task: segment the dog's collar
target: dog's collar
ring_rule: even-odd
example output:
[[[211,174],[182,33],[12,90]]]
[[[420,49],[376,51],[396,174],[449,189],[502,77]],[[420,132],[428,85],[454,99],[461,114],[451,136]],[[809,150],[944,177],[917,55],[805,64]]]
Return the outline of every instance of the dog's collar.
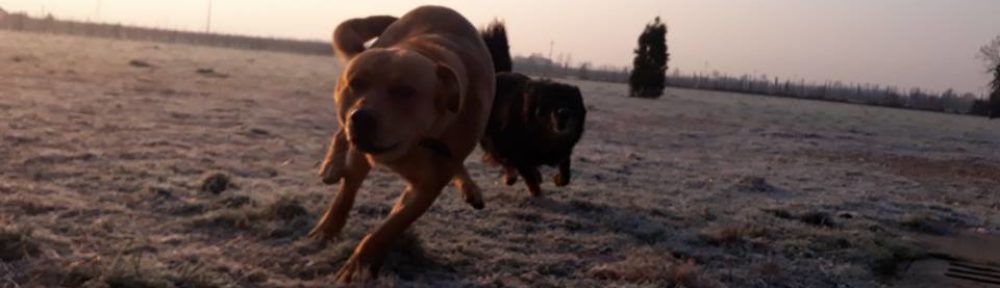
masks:
[[[446,145],[440,141],[433,139],[429,138],[425,138],[419,142],[419,146],[423,147],[429,150],[435,154],[447,158],[452,158],[451,149]]]

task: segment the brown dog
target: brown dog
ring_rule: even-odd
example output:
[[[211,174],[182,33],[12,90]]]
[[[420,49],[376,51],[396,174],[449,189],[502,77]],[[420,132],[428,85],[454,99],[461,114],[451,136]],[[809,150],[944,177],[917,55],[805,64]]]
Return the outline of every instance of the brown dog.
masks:
[[[348,20],[339,25],[334,32],[333,45],[339,57],[347,63],[338,81],[334,97],[341,129],[334,136],[320,172],[325,184],[340,182],[340,189],[333,202],[310,234],[314,238],[329,241],[336,237],[344,226],[357,192],[373,164],[384,166],[399,174],[409,184],[383,224],[363,239],[336,276],[339,282],[365,280],[374,276],[391,245],[412,223],[426,211],[449,182],[453,182],[473,207],[482,208],[483,204],[479,189],[469,177],[463,162],[475,147],[486,126],[493,101],[495,82],[492,58],[475,28],[460,14],[448,8],[433,6],[422,6],[401,17],[377,16]],[[368,50],[364,43],[378,37]]]

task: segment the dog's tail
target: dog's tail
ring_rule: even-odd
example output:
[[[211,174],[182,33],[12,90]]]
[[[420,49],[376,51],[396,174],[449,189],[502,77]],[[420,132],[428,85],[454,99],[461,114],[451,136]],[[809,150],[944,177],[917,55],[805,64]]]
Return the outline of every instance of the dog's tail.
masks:
[[[495,20],[485,28],[481,33],[483,39],[489,51],[493,61],[494,67],[496,72],[512,72],[512,63],[506,31],[504,23],[499,20]]]
[[[397,18],[392,16],[371,16],[366,18],[357,18],[348,20],[338,25],[333,34],[333,48],[338,57],[345,61],[349,60],[366,49],[364,44],[370,40],[380,36]]]

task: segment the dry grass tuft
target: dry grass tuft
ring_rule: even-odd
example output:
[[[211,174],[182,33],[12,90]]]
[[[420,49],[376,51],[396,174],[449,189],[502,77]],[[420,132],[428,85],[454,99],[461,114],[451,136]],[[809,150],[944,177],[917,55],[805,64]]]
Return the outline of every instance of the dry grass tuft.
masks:
[[[425,251],[423,243],[416,232],[412,229],[408,229],[400,238],[396,240],[390,253],[387,258],[385,267],[391,267],[392,273],[405,280],[413,280],[420,274],[424,273],[436,265],[431,256]]]
[[[290,221],[298,217],[308,215],[308,212],[298,199],[290,196],[282,196],[270,204],[266,209],[266,215],[269,219],[278,220]]]
[[[834,221],[835,216],[828,212],[822,211],[809,211],[796,215],[789,211],[782,208],[764,208],[762,211],[775,217],[787,220],[797,220],[806,224],[822,227],[834,227],[838,224]]]
[[[130,61],[129,60],[129,65],[133,67],[142,68],[149,68],[153,67],[153,65],[147,62],[142,60],[135,59]]]
[[[273,201],[262,206],[257,206],[251,199],[235,200],[240,205],[233,205],[233,208],[224,208],[211,212],[188,221],[188,225],[196,228],[244,230],[256,233],[266,237],[277,238],[300,236],[307,232],[312,220],[307,210],[296,197],[286,196],[279,197]]]
[[[716,226],[707,228],[701,231],[699,235],[703,240],[713,245],[719,245],[740,243],[749,239],[764,237],[768,235],[768,230],[762,227],[748,223],[743,223],[739,224],[729,224]]]
[[[809,224],[814,226],[827,227],[833,227],[837,224],[834,221],[834,217],[830,213],[819,211],[810,211],[812,212],[807,212],[799,216],[798,219],[804,223]]]
[[[903,265],[928,256],[920,248],[910,243],[885,239],[876,239],[865,247],[870,256],[869,265],[874,273],[878,276],[884,278],[896,276]]]
[[[255,224],[263,219],[263,215],[260,210],[250,207],[236,209],[226,209],[215,211],[191,220],[190,225],[195,227],[206,228],[250,229]]]
[[[604,280],[621,281],[639,284],[652,284],[658,287],[686,287],[690,288],[713,287],[720,287],[720,284],[702,275],[698,268],[692,260],[685,261],[675,258],[669,254],[651,249],[640,249],[633,252],[623,260],[613,263],[596,265],[587,272],[591,277]]]
[[[136,255],[129,257],[117,257],[110,263],[100,263],[94,262],[80,263],[73,265],[62,272],[60,284],[64,286],[77,287],[118,287],[141,288],[207,287],[220,287],[221,275],[216,275],[209,272],[201,266],[195,264],[183,263],[171,270],[167,270],[159,265],[142,261],[141,256]]]
[[[0,260],[7,262],[17,261],[38,255],[40,251],[38,245],[31,236],[32,231],[28,228],[7,226],[9,227],[0,227]]]
[[[772,262],[767,262],[756,266],[754,270],[758,273],[761,277],[770,281],[774,281],[775,279],[779,279],[783,276],[784,272],[782,268],[779,264]]]
[[[202,191],[215,194],[219,194],[230,188],[234,187],[233,186],[231,179],[227,174],[220,172],[210,172],[205,175],[201,178],[200,185]]]
[[[930,214],[926,213],[922,213],[918,214],[909,214],[903,217],[899,222],[901,226],[912,231],[917,232],[934,235],[945,235],[949,234],[949,230],[946,224],[942,223],[942,221]]]
[[[221,78],[228,78],[229,76],[230,75],[224,73],[220,73],[216,71],[212,68],[200,68],[196,69],[196,74],[202,75],[206,77]]]
[[[233,209],[240,208],[254,204],[254,200],[247,196],[243,195],[235,195],[231,196],[228,196],[218,200],[215,204],[216,207],[228,208]]]
[[[747,176],[742,178],[737,182],[735,186],[738,190],[742,191],[751,192],[768,192],[772,191],[776,189],[775,187],[768,183],[764,177],[754,176]]]

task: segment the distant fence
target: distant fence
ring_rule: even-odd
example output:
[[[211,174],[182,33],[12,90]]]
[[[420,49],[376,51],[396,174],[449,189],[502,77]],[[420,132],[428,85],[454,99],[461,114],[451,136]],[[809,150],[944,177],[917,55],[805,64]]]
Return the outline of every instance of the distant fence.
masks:
[[[55,19],[51,17],[41,18],[33,18],[21,13],[4,15],[0,11],[0,29],[18,31],[75,35],[119,39],[199,45],[254,50],[260,50],[317,55],[332,55],[332,49],[328,43],[318,41],[296,40],[206,33],[125,26],[118,24],[95,23]]]
[[[668,87],[731,92],[749,94],[846,103],[938,112],[984,116],[989,114],[988,101],[971,93],[959,94],[950,89],[942,92],[933,93],[914,88],[906,92],[895,87],[867,84],[848,84],[839,82],[811,83],[801,80],[784,80],[762,76],[731,76],[719,73],[713,73],[708,75],[672,73],[666,77]],[[594,69],[587,64],[576,67],[554,62],[538,54],[527,57],[514,57],[514,70],[526,74],[547,77],[569,78],[620,83],[628,83],[629,69],[607,66]]]
[[[974,94],[968,93],[960,95],[950,89],[939,93],[931,93],[915,88],[908,91],[901,91],[896,87],[866,84],[847,84],[839,82],[828,82],[820,84],[808,83],[802,80],[796,81],[787,80],[782,81],[777,78],[769,79],[765,77],[752,77],[748,75],[737,77],[722,75],[681,75],[675,74],[667,77],[668,85],[674,87],[733,92],[773,96],[888,107],[958,114],[973,114],[985,116],[976,105],[985,105]]]

